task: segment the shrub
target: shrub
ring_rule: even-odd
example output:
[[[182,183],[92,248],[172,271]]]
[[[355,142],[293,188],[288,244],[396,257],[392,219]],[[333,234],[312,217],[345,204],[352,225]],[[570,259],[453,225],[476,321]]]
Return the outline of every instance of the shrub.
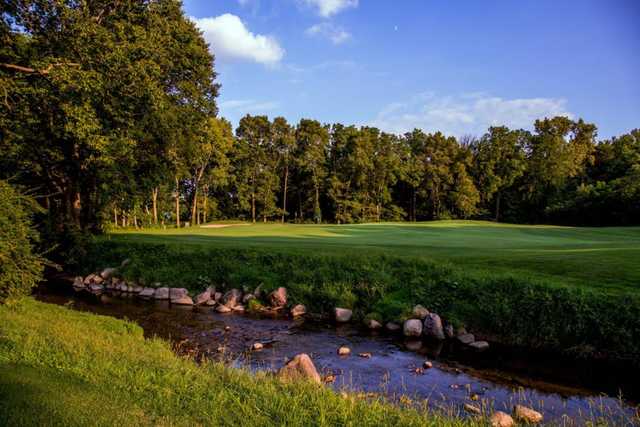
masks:
[[[14,189],[5,181],[0,181],[0,303],[4,303],[9,299],[27,294],[42,279],[43,259],[33,251],[33,245],[38,239],[38,234],[33,228],[31,222],[31,215],[37,207],[34,201],[29,197],[21,194]]]

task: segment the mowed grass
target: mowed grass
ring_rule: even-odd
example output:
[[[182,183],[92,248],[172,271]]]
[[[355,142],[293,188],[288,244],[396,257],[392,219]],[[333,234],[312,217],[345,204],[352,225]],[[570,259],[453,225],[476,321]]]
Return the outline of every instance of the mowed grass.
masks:
[[[200,227],[115,231],[103,238],[115,241],[177,245],[186,250],[192,247],[266,248],[275,251],[309,253],[389,255],[427,259],[448,264],[471,271],[487,273],[504,273],[540,279],[556,285],[573,285],[611,293],[637,292],[640,282],[640,227],[616,227],[596,228],[500,224],[478,221],[436,221],[420,223],[393,223],[346,225],[237,224],[221,228]]]
[[[450,418],[416,409],[392,406],[377,399],[366,401],[351,395],[345,398],[324,387],[308,383],[284,384],[263,372],[255,375],[217,363],[195,364],[192,360],[178,357],[172,352],[168,343],[157,339],[145,339],[141,328],[134,324],[112,318],[79,312],[66,308],[24,299],[0,307],[0,425],[41,426],[169,426],[218,425],[268,426],[285,425],[298,426],[369,425],[446,426],[483,425],[483,419],[463,420],[456,417]]]

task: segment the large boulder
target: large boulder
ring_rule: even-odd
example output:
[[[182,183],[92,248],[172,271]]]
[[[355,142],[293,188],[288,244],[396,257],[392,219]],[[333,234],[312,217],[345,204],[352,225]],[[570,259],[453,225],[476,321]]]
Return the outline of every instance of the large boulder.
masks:
[[[522,422],[530,424],[537,424],[542,422],[543,418],[542,414],[530,408],[520,405],[515,405],[513,413],[515,419]]]
[[[347,309],[343,308],[335,308],[335,318],[337,322],[342,323],[348,322],[351,320],[352,314],[352,310]]]
[[[154,297],[156,300],[168,300],[169,298],[169,288],[167,287],[159,287],[161,288],[157,288],[155,292]]]
[[[429,312],[424,306],[420,305],[416,305],[413,309],[412,313],[414,317],[423,320],[426,318],[429,313]]]
[[[170,299],[179,299],[188,296],[188,292],[187,289],[183,288],[170,288]]]
[[[203,292],[197,295],[194,302],[197,305],[201,305],[207,303],[211,298],[211,293],[208,289]]]
[[[439,315],[435,313],[428,313],[424,320],[424,326],[423,331],[424,335],[428,337],[433,338],[440,340],[444,340],[445,336],[443,328],[442,321]]]
[[[296,304],[291,310],[291,316],[293,317],[297,317],[305,315],[307,311],[305,306],[301,304]]]
[[[490,418],[490,423],[491,427],[513,427],[515,424],[513,418],[508,414],[504,412],[500,411],[496,411]]]
[[[280,287],[270,293],[268,297],[268,300],[271,306],[275,308],[281,308],[285,306],[287,302],[287,291],[285,287]]]
[[[112,278],[115,273],[116,275],[117,269],[115,268],[106,268],[101,271],[100,275],[104,280]]]
[[[411,337],[417,337],[421,336],[423,327],[421,320],[415,319],[409,319],[404,322],[403,328],[403,332],[404,336]]]
[[[297,355],[282,368],[278,371],[278,377],[283,380],[288,381],[308,380],[314,383],[321,384],[321,379],[310,357],[305,352]]]
[[[224,294],[221,300],[222,304],[230,308],[234,307],[240,303],[242,299],[242,294],[240,290],[234,288],[230,290]]]

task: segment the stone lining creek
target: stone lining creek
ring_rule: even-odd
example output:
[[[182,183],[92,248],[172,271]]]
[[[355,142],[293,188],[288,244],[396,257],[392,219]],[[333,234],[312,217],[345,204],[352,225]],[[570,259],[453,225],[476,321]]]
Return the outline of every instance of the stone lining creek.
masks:
[[[297,353],[308,353],[327,385],[339,390],[345,389],[361,393],[381,393],[391,400],[405,403],[426,401],[433,408],[457,414],[466,414],[465,404],[510,412],[515,404],[520,403],[541,412],[545,423],[569,425],[582,425],[602,417],[613,425],[637,425],[640,390],[634,380],[638,373],[594,361],[577,361],[502,347],[493,343],[487,351],[480,353],[461,348],[451,341],[431,343],[420,340],[406,341],[400,336],[392,336],[383,332],[372,332],[352,324],[340,325],[325,322],[234,313],[219,314],[212,307],[171,305],[168,301],[142,301],[137,299],[73,292],[68,285],[49,284],[36,290],[36,298],[45,302],[69,306],[74,309],[134,321],[143,328],[146,336],[157,336],[170,340],[178,353],[224,361],[233,366],[257,370],[278,370]],[[346,345],[352,352],[347,356],[338,356],[338,348]],[[422,369],[426,360],[433,362],[433,368]],[[262,343],[262,350],[252,350],[253,343]],[[368,353],[371,357],[361,357],[360,353]]]

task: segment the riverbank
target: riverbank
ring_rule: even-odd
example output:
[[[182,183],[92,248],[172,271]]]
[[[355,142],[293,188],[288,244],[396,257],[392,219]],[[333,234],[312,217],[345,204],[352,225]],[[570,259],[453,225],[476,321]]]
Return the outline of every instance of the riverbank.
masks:
[[[377,399],[362,400],[353,396],[344,397],[328,389],[305,383],[285,384],[264,373],[250,374],[246,371],[227,367],[220,363],[204,362],[196,365],[191,359],[175,356],[167,342],[159,339],[145,339],[141,328],[132,323],[112,318],[74,311],[66,308],[24,299],[9,306],[0,306],[0,425],[237,425],[241,419],[243,425],[347,425],[357,420],[358,425],[405,425],[462,426],[483,425],[481,420],[446,418],[435,413],[389,405]]]
[[[469,270],[449,264],[419,258],[352,252],[325,253],[295,252],[270,248],[233,248],[128,242],[120,240],[97,239],[93,244],[81,272],[85,274],[118,264],[126,257],[132,261],[120,272],[127,280],[149,286],[159,283],[174,287],[185,287],[196,293],[211,285],[251,290],[261,284],[266,292],[283,285],[288,289],[291,304],[304,303],[311,312],[329,314],[336,307],[353,308],[355,321],[373,317],[381,322],[400,321],[407,317],[415,304],[420,304],[437,313],[456,327],[463,326],[480,336],[485,336],[505,344],[562,352],[573,356],[637,362],[640,358],[640,297],[630,292],[609,293],[592,288],[585,289],[575,286],[563,286],[524,274]]]

